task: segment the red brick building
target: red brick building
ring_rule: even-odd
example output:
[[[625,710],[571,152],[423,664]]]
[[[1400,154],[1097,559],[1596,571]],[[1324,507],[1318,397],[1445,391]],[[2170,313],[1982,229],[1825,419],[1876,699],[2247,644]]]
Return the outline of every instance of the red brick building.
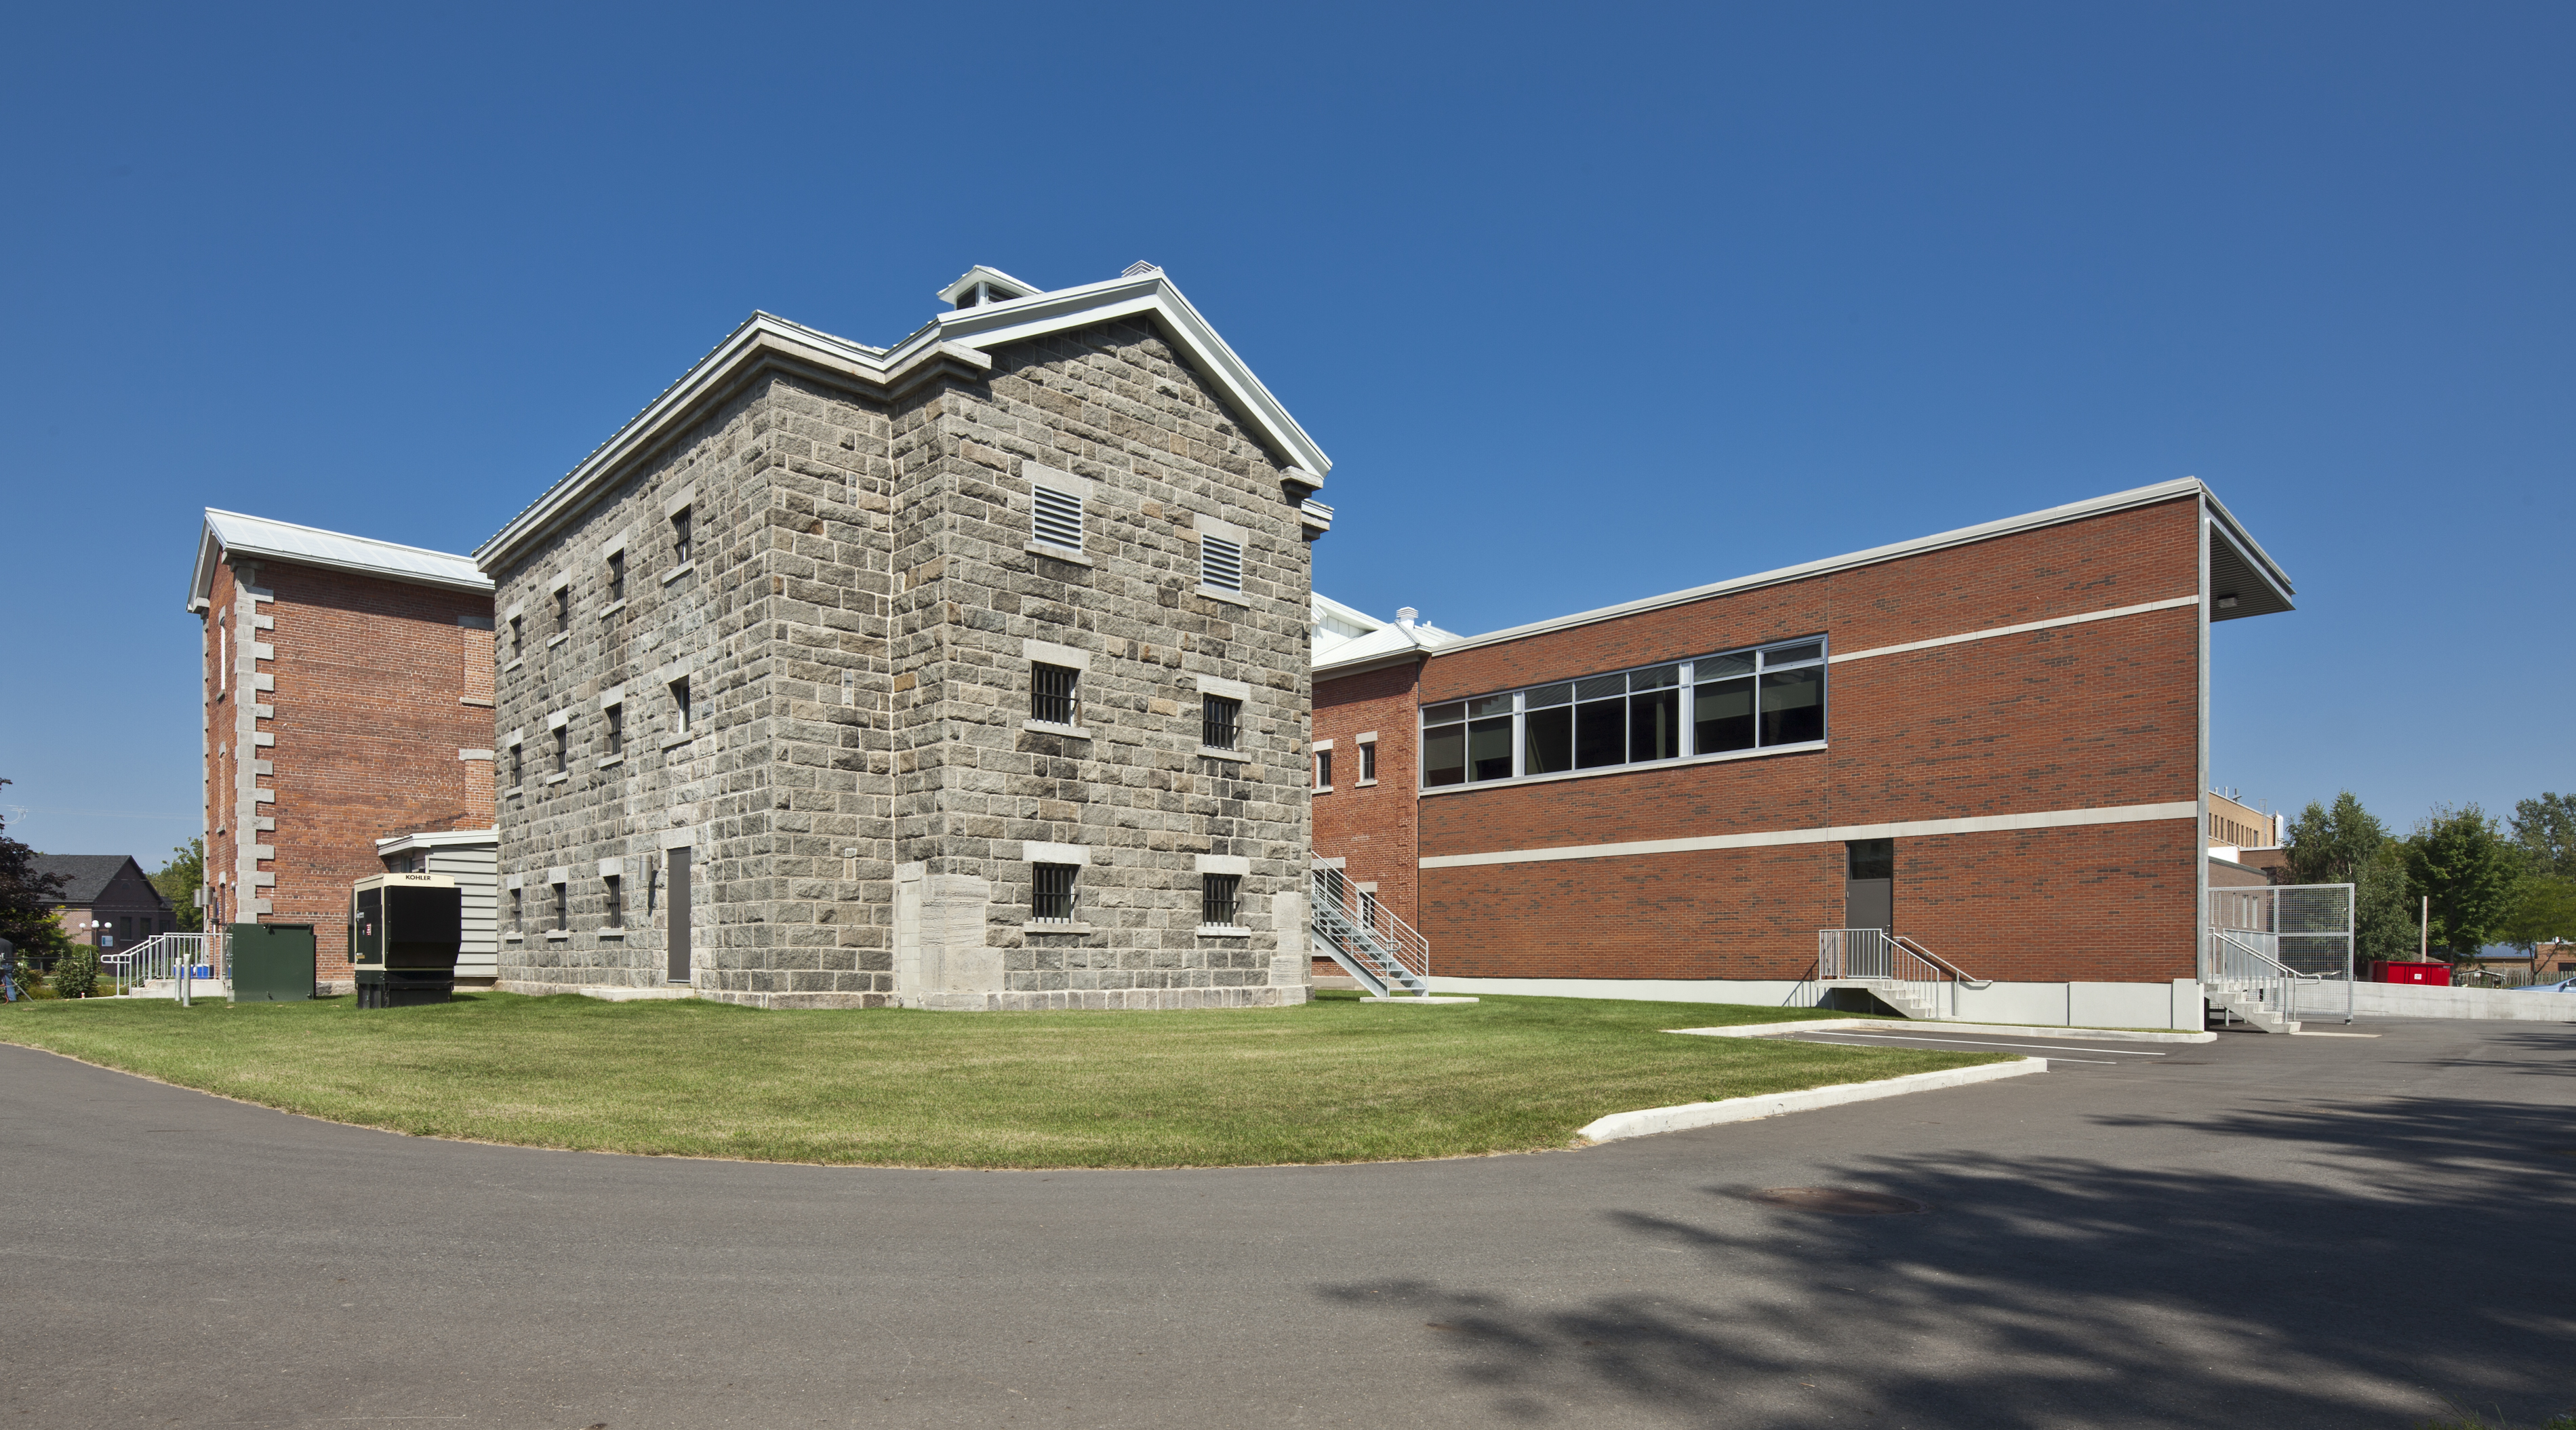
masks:
[[[2291,609],[2290,581],[2200,482],[2186,480],[1468,639],[1398,625],[1317,649],[1315,676],[1316,852],[1429,937],[1436,987],[1776,1003],[1819,1002],[1819,930],[1881,928],[1911,936],[1972,977],[1955,995],[1955,1015],[2100,1024],[2199,1026],[2196,962],[2207,883],[2209,634],[2211,623]]]
[[[493,586],[469,558],[208,509],[188,602],[203,624],[205,816],[207,922],[313,923],[323,986],[344,991],[349,981],[343,918],[351,882],[384,871],[376,840],[429,832],[493,828]]]

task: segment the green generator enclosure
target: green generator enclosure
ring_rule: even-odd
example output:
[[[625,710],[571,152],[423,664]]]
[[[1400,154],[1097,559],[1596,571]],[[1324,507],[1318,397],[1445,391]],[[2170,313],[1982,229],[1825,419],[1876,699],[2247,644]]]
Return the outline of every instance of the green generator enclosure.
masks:
[[[232,1002],[305,1001],[315,996],[317,979],[315,927],[311,924],[237,923],[227,926]]]
[[[453,879],[443,875],[404,873],[379,875],[355,883],[350,904],[348,943],[359,1008],[385,1008],[451,1001],[462,938],[462,892]]]

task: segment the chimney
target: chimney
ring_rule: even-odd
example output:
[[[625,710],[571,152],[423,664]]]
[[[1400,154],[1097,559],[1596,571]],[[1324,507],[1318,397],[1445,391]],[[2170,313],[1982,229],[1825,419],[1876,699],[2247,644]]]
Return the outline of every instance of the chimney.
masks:
[[[1396,624],[1399,629],[1410,632],[1415,628],[1419,613],[1414,607],[1402,607],[1396,612]]]

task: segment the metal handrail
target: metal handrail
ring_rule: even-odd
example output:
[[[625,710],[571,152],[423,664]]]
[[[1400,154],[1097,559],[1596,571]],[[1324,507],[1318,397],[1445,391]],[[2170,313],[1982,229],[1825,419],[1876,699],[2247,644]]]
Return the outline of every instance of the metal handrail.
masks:
[[[1925,1007],[1956,1015],[1960,988],[1981,989],[1991,986],[1991,980],[1976,979],[1911,938],[1877,928],[1819,930],[1818,981],[1856,981],[1898,984]]]
[[[1330,954],[1381,996],[1392,996],[1392,985],[1400,984],[1416,995],[1429,996],[1430,950],[1427,938],[1387,910],[1382,902],[1354,887],[1337,868],[1315,868],[1312,872],[1312,926]]]
[[[1927,963],[1945,971],[1962,986],[1971,989],[1981,990],[1991,986],[1991,980],[1980,979],[1968,974],[1910,936],[1894,934],[1892,938],[1895,943],[1911,951]]]
[[[228,976],[229,934],[172,932],[155,935],[125,950],[102,953],[100,963],[113,971],[119,992],[128,992],[145,983],[169,982],[184,1002],[192,982],[211,982],[219,986]]]

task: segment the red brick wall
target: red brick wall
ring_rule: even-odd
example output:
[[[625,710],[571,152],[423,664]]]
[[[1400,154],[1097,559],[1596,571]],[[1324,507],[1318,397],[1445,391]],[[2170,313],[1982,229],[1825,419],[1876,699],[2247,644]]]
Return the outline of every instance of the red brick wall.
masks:
[[[2198,792],[2198,611],[2188,606],[1832,665],[1826,749],[1550,782],[1474,788],[1416,798],[1420,856],[2190,801]],[[2197,594],[2199,503],[2184,499],[1429,659],[1417,694],[1424,704],[1790,637],[1825,634],[1838,654]],[[1844,847],[1830,843],[1423,871],[1418,918],[1443,975],[1786,979],[1813,965],[1816,929],[1842,924]],[[2189,816],[2173,821],[1899,839],[1896,923],[1983,978],[2130,981],[2190,974],[2200,834]],[[1413,718],[1367,708],[1390,693],[1355,689],[1360,679],[1318,683],[1317,736],[1332,734],[1326,711],[1347,700],[1363,727],[1406,733],[1405,758],[1383,749],[1381,800],[1414,781]],[[1317,800],[1318,841],[1385,836],[1323,811],[1339,794]]]
[[[1380,903],[1402,920],[1419,925],[1416,773],[1418,766],[1418,661],[1315,683],[1313,737],[1334,742],[1335,789],[1312,799],[1314,843],[1318,856],[1345,858],[1345,877],[1357,883],[1377,883]],[[1353,736],[1370,731],[1378,732],[1378,783],[1359,785],[1361,763]],[[1318,959],[1317,972],[1340,972],[1329,960]]]
[[[276,654],[259,668],[275,677],[275,691],[254,697],[275,709],[258,727],[276,736],[274,748],[253,752],[272,761],[274,833],[246,836],[274,846],[277,857],[258,866],[277,875],[262,922],[315,924],[321,978],[346,979],[344,911],[351,881],[384,871],[372,841],[407,832],[492,827],[495,792],[490,761],[460,759],[459,750],[493,748],[492,632],[460,625],[460,617],[491,618],[491,597],[270,561],[259,566],[256,581],[276,596],[259,607],[275,624],[259,636]],[[231,824],[232,782],[228,767],[212,783],[216,826]],[[217,704],[212,743],[231,740],[232,707]],[[218,574],[216,612],[232,602],[229,570]],[[225,869],[244,831],[233,830],[222,840]],[[247,901],[226,908],[227,917],[246,917]],[[234,698],[251,698],[235,677]]]

